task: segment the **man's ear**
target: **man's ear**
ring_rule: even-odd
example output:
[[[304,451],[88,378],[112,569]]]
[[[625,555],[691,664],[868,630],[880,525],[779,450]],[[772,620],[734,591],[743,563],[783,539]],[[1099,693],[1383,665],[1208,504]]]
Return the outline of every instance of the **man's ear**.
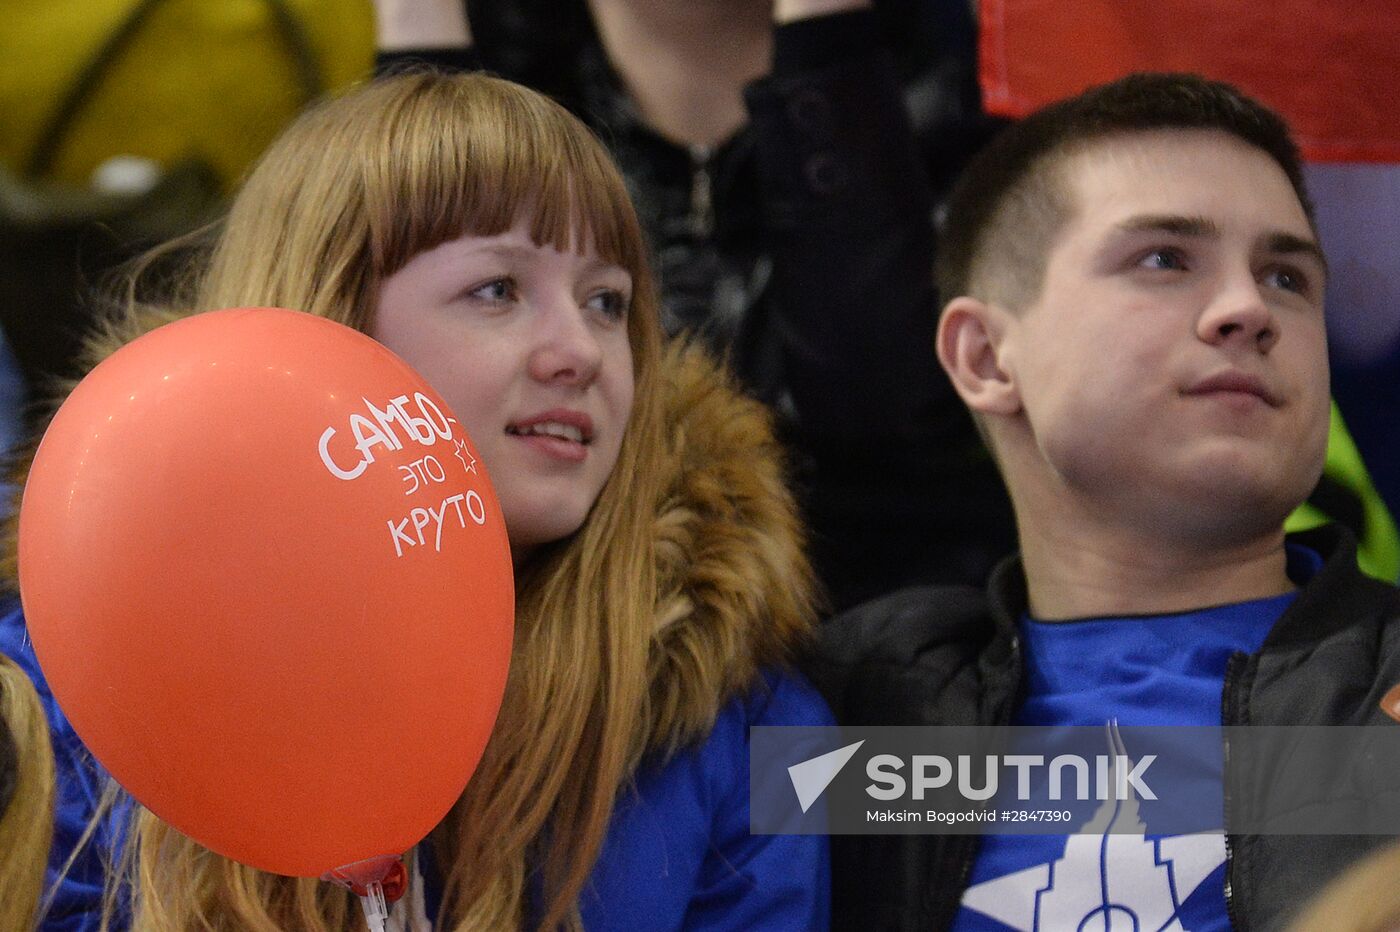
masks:
[[[1003,365],[1003,342],[1009,313],[1002,308],[964,295],[949,302],[942,313],[936,339],[936,352],[939,360],[962,399],[974,412],[1011,415],[1021,410],[1021,402],[1014,378]]]

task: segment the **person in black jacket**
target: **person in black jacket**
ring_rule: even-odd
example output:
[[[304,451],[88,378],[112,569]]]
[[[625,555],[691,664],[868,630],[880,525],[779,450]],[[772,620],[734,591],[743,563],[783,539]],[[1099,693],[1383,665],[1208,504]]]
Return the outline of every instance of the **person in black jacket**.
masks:
[[[947,379],[929,359],[938,304],[931,272],[935,212],[959,170],[996,124],[981,114],[975,77],[974,32],[969,7],[960,0],[718,0],[683,4],[658,0],[376,0],[381,72],[421,62],[448,69],[484,68],[554,96],[596,130],[616,158],[637,206],[658,270],[666,332],[693,332],[730,363],[748,391],[774,409],[793,460],[818,570],[835,609],[913,583],[981,583],[1015,538],[1010,505],[994,468]]]
[[[904,590],[829,622],[813,672],[844,725],[1395,725],[1382,708],[1400,676],[1400,592],[1360,574],[1351,537],[1335,526],[1285,537],[1283,519],[1309,494],[1322,470],[1328,428],[1328,375],[1322,296],[1327,272],[1294,147],[1282,119],[1229,86],[1186,75],[1135,75],[1047,108],[1010,128],[974,161],[952,196],[938,264],[940,290],[951,297],[940,319],[936,354],[994,450],[1016,509],[1021,554],[998,567],[987,591]],[[833,871],[837,928],[916,929],[1105,928],[1115,910],[1149,928],[1276,928],[1328,880],[1384,837],[1249,835],[1238,830],[1238,771],[1227,765],[1205,784],[1220,791],[1197,805],[1216,812],[1227,834],[1147,837],[1132,845],[1069,845],[1069,836],[873,836],[836,839]]]

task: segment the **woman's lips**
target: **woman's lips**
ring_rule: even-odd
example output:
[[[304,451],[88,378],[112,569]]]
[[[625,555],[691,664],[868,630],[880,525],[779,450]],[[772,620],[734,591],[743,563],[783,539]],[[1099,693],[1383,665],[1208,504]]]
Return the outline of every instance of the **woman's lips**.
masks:
[[[587,414],[577,410],[556,408],[541,412],[509,423],[506,428],[507,435],[527,444],[533,449],[554,458],[569,462],[579,462],[587,458],[588,448],[593,439],[594,427],[592,420]]]
[[[581,462],[588,457],[588,446],[584,443],[559,437],[542,434],[507,433],[510,437],[525,444],[532,449],[553,458],[568,462]]]

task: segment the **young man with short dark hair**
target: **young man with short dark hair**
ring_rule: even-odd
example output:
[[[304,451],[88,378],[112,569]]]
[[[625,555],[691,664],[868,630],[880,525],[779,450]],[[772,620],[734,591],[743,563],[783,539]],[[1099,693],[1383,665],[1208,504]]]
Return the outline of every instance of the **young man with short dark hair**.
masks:
[[[939,360],[979,423],[1007,481],[1017,515],[1020,555],[999,567],[985,597],[933,589],[905,590],[828,624],[818,675],[844,724],[1019,725],[1362,725],[1388,721],[1381,700],[1400,679],[1400,594],[1358,572],[1353,540],[1333,527],[1285,539],[1283,520],[1311,492],[1323,467],[1330,399],[1322,296],[1327,275],[1295,149],[1280,118],[1227,85],[1182,75],[1136,75],[1047,108],[1008,129],[970,166],[950,204],[937,270],[944,307],[936,346]],[[1148,839],[1152,857],[1116,860],[1096,847],[1094,865],[1075,864],[1065,836],[891,836],[838,839],[834,869],[837,926],[866,928],[1069,929],[1276,927],[1329,878],[1383,838],[1234,834],[1224,793],[1200,804],[1223,808],[1227,834]]]

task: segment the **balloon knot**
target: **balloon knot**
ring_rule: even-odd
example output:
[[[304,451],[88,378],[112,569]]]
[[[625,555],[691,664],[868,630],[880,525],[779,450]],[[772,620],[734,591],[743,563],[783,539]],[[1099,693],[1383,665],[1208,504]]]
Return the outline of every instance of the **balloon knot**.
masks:
[[[364,860],[333,869],[322,876],[322,880],[344,887],[359,897],[368,897],[370,884],[379,883],[386,903],[396,902],[407,891],[408,879],[407,872],[401,858],[392,854]]]

